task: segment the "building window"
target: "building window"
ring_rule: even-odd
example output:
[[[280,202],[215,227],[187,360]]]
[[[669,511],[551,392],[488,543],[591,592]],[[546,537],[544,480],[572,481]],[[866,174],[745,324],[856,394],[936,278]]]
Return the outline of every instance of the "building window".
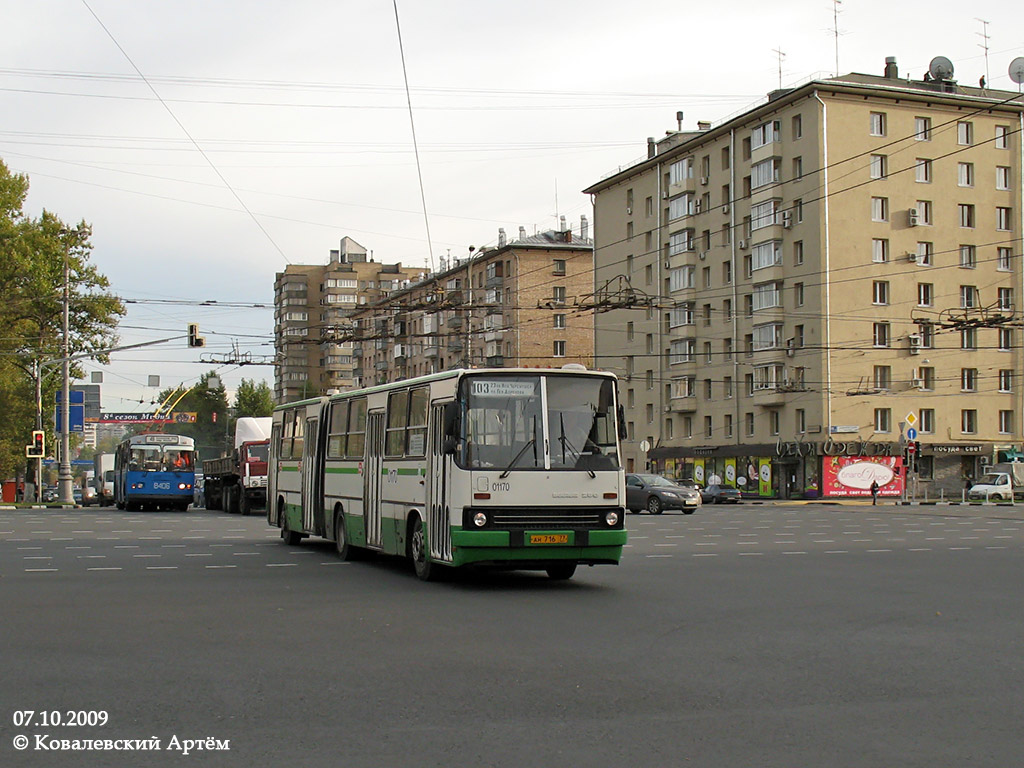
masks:
[[[889,261],[889,243],[888,239],[876,238],[872,240],[872,261],[876,263],[884,263]]]
[[[996,166],[996,190],[1009,190],[1011,177],[1010,167],[1004,166]]]
[[[751,254],[751,267],[752,271],[774,266],[781,265],[782,261],[782,241],[769,241],[753,246]]]
[[[932,179],[932,160],[922,158],[918,158],[915,168],[915,180],[919,183],[931,183]]]
[[[997,269],[1001,271],[1010,271],[1011,267],[1012,249],[1007,247],[999,247],[997,250]]]
[[[751,188],[756,189],[780,181],[780,160],[777,158],[770,158],[755,164],[751,167]]]
[[[793,243],[794,264],[798,266],[804,264],[804,250],[802,241],[797,241]]]
[[[976,286],[970,285],[961,285],[959,290],[960,296],[960,308],[974,308],[978,306],[978,290]]]
[[[961,391],[968,392],[973,392],[977,391],[978,371],[976,368],[961,368]]]
[[[654,419],[654,408],[652,403],[647,403],[645,407],[646,422],[649,424],[653,423]]]
[[[929,349],[934,347],[934,341],[935,335],[934,326],[930,323],[924,322],[919,324],[919,329],[920,343],[922,348]]]
[[[930,141],[931,139],[932,121],[930,117],[915,117],[915,140],[920,141]]]
[[[919,432],[929,434],[935,432],[935,414],[934,409],[926,408],[919,409]]]
[[[1000,149],[1009,149],[1009,138],[1011,134],[1010,126],[995,126],[995,148]]]
[[[628,321],[626,327],[627,341],[634,341],[634,325],[633,321]]]
[[[889,285],[888,281],[874,281],[873,284],[872,303],[878,305],[889,305]]]
[[[1011,219],[1012,213],[1012,209],[1008,207],[997,207],[996,210],[997,215],[996,220],[996,229],[1000,231],[1010,231],[1012,228]]]
[[[795,432],[798,434],[802,434],[806,433],[806,413],[805,409],[796,409],[795,414]]]
[[[773,200],[751,206],[751,231],[753,231],[776,224],[776,215],[778,207],[778,201]]]
[[[959,249],[960,261],[960,268],[974,269],[977,265],[977,260],[976,247],[973,245],[960,245]]]
[[[1013,289],[1008,287],[1002,287],[998,289],[998,302],[997,306],[999,310],[1008,311],[1012,311],[1013,307]]]
[[[1009,393],[1013,391],[1013,369],[1000,369],[998,375],[998,391],[1002,393]]]
[[[1014,331],[1010,328],[998,328],[998,351],[1010,351],[1013,347],[1013,341]]]
[[[870,156],[870,177],[873,179],[883,179],[887,177],[887,155],[876,154]]]
[[[961,330],[961,350],[977,350],[977,328],[967,328]]]
[[[935,368],[931,366],[923,366],[918,370],[920,384],[919,387],[922,391],[933,391],[935,387]]]
[[[777,436],[780,434],[780,424],[781,420],[780,416],[780,412],[776,410],[768,411],[770,435]]]
[[[712,416],[709,415],[704,417],[704,436],[707,438],[713,438],[713,425]]]
[[[798,180],[803,177],[802,162],[802,157],[795,157],[792,162],[793,172],[793,179]]]
[[[556,329],[562,329],[566,328],[566,315],[562,314],[555,314],[553,317],[553,327]]]
[[[564,304],[566,301],[566,288],[561,286],[555,286],[553,289],[552,298],[554,303],[559,304]]]
[[[1014,412],[1011,410],[999,410],[999,434],[1012,434],[1014,430]]]
[[[965,187],[974,187],[974,163],[962,162],[958,164],[958,186]]]
[[[805,302],[804,283],[800,282],[794,284],[794,304],[798,307],[803,306]]]
[[[877,433],[887,433],[891,431],[891,408],[876,408],[874,411],[874,431]]]
[[[645,380],[647,390],[654,390],[654,374],[653,370],[649,369],[646,372]]]
[[[932,202],[927,200],[918,200],[916,203],[916,207],[918,214],[918,223],[925,225],[932,225],[933,221],[932,210],[933,212]]]
[[[791,123],[792,127],[792,135],[793,139],[798,139],[802,138],[802,116],[799,114],[793,116]]]
[[[555,340],[553,343],[553,357],[564,357],[566,353],[566,342],[563,340]]]
[[[753,293],[752,309],[755,311],[769,308],[778,307],[782,306],[781,297],[782,284],[779,282],[771,282],[754,286]]]
[[[751,139],[751,150],[756,149],[779,140],[781,137],[780,121],[769,121],[752,130]]]
[[[553,273],[556,275],[566,275],[566,260],[562,259],[553,259]]]
[[[891,388],[891,366],[884,365],[873,367],[873,380],[875,389],[887,390]]]
[[[932,283],[917,283],[917,290],[918,298],[917,302],[918,306],[925,307],[933,306],[934,298],[934,288]]]
[[[961,432],[965,434],[973,434],[977,432],[977,411],[974,409],[961,409]]]
[[[917,244],[916,257],[917,255],[916,263],[920,266],[930,266],[932,263],[932,256],[934,249],[933,242],[918,241]]]
[[[755,432],[754,413],[748,412],[744,414],[745,435],[748,437],[753,437]]]
[[[890,326],[888,322],[877,322],[873,324],[873,346],[877,348],[882,348],[889,347],[890,343]]]
[[[972,204],[958,204],[959,220],[959,225],[963,228],[975,228],[975,206]]]
[[[881,222],[886,222],[889,218],[889,211],[888,198],[884,197],[871,197],[871,215],[872,221]]]
[[[886,136],[886,114],[879,112],[871,112],[869,121],[870,127],[870,135],[875,136]]]
[[[973,123],[965,121],[960,121],[957,125],[958,144],[963,145],[971,145],[974,143],[973,128]]]
[[[733,438],[733,416],[730,414],[726,414],[724,418],[724,430],[726,438]]]

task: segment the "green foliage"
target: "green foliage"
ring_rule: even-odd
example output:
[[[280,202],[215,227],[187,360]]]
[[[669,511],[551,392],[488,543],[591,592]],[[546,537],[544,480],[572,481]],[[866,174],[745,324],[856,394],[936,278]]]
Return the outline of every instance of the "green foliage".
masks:
[[[63,319],[65,268],[67,263],[69,294],[69,354],[83,354],[105,363],[108,356],[102,351],[116,344],[116,324],[125,311],[122,301],[109,292],[109,280],[88,262],[92,250],[90,226],[83,221],[72,227],[45,209],[39,218],[25,216],[23,209],[29,186],[28,177],[12,174],[0,160],[0,297],[0,328],[0,415],[0,477],[8,477],[24,464],[24,449],[35,423],[34,377],[37,364],[42,364],[42,403],[52,403],[60,382],[61,366],[53,363],[63,356]],[[43,420],[52,442],[52,409],[43,407]],[[82,373],[72,364],[72,377]]]
[[[186,387],[169,388],[162,391],[157,398],[162,405],[162,412],[170,410],[176,413],[197,413],[196,421],[192,423],[167,424],[163,431],[193,437],[201,456],[205,458],[212,458],[222,455],[226,446],[231,444],[232,425],[226,391],[222,383],[215,387],[209,387],[209,379],[217,375],[214,370],[202,375],[197,383],[190,388]]]
[[[251,381],[243,378],[236,392],[235,407],[235,418],[250,417],[268,417],[272,415],[274,404],[272,393],[266,381],[262,381],[257,385],[254,380]]]

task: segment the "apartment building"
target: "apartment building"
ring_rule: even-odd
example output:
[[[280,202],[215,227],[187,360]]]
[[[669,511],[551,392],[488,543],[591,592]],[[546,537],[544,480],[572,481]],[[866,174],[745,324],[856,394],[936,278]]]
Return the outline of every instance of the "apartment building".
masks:
[[[648,157],[590,187],[595,213],[595,285],[620,276],[658,299],[650,306],[595,315],[595,365],[618,373],[628,421],[627,465],[706,482],[718,480],[762,496],[864,495],[869,479],[881,479],[885,494],[960,495],[966,477],[978,478],[984,464],[1021,447],[1022,394],[1021,263],[1021,130],[1024,101],[1016,94],[964,86],[950,80],[900,78],[895,60],[887,60],[884,76],[851,74],[769,94],[766,102],[724,123],[648,140]],[[917,441],[916,472],[904,467],[904,444]]]
[[[375,302],[412,280],[422,278],[426,269],[375,262],[365,248],[349,237],[344,237],[337,250],[331,250],[327,265],[289,265],[275,278],[275,350],[278,362],[275,368],[275,399],[280,404],[323,394],[330,390],[351,387],[354,383],[350,316],[363,305]]]
[[[591,367],[593,360],[593,326],[590,313],[579,308],[592,291],[593,249],[584,217],[579,234],[566,227],[563,219],[561,228],[529,236],[520,227],[518,239],[509,242],[501,229],[497,246],[442,263],[440,271],[404,285],[376,302],[360,305],[351,317],[356,329],[351,354],[355,361],[353,386],[368,386],[459,367],[555,367],[572,362]]]

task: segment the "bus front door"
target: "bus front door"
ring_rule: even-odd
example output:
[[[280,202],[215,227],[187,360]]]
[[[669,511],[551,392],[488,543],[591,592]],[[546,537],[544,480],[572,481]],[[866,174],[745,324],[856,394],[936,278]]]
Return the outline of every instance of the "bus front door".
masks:
[[[382,505],[381,501],[383,456],[385,436],[385,412],[380,411],[367,414],[365,457],[365,464],[363,470],[364,494],[364,517],[366,546],[372,548],[382,548]]]
[[[452,456],[444,454],[444,403],[435,403],[431,405],[427,479],[427,494],[428,532],[431,557],[443,561],[451,561],[451,539],[449,519],[450,514],[448,478],[451,470]]]
[[[316,457],[316,451],[318,435],[318,418],[306,418],[304,428],[305,437],[301,469],[302,473],[301,498],[304,531],[321,535],[323,531],[318,531],[316,527],[316,520],[323,516],[316,514],[317,507],[323,502],[318,496],[318,471]]]

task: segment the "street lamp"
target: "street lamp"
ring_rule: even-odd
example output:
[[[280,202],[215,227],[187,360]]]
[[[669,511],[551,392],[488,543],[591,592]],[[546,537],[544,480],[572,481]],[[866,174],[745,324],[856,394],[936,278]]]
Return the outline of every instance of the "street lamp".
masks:
[[[62,420],[60,454],[60,460],[58,472],[58,482],[61,504],[74,504],[70,452],[70,335],[69,326],[70,284],[69,247],[67,239],[71,233],[63,228],[60,232],[64,249],[63,333],[62,388],[61,416]]]

